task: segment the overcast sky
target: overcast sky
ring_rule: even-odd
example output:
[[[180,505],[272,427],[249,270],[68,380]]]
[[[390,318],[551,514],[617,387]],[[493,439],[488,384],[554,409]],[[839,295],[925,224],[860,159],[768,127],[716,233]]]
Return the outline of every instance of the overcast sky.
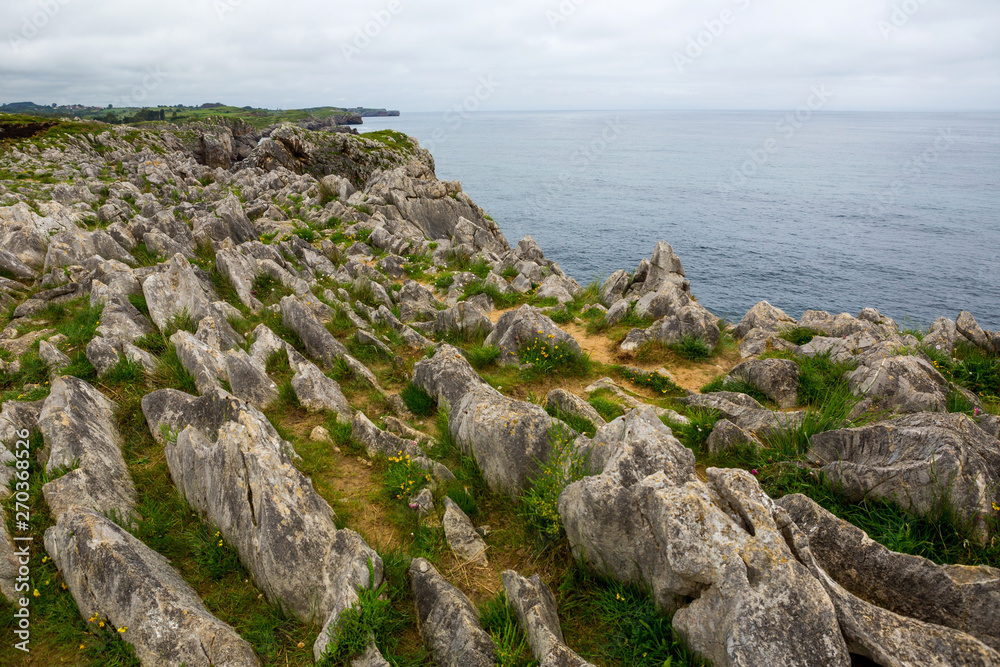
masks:
[[[464,102],[483,109],[784,109],[805,103],[815,85],[834,92],[826,108],[882,110],[1000,110],[1000,0],[532,0],[473,2],[466,0],[282,0],[1,0],[0,11],[0,101],[134,105],[221,103],[279,108],[332,105],[386,107],[410,111],[442,111]]]

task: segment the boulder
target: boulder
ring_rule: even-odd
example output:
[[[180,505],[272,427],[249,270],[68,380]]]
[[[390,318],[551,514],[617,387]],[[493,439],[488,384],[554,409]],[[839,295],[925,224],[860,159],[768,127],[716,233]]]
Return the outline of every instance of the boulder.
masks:
[[[444,305],[426,288],[413,280],[405,280],[396,297],[399,303],[401,319],[404,322],[432,319],[436,317],[439,307]]]
[[[502,580],[508,601],[517,615],[519,624],[527,638],[533,654],[542,667],[593,667],[565,645],[557,610],[555,598],[550,589],[537,574],[528,579],[511,570],[503,571]]]
[[[37,277],[37,272],[8,250],[0,248],[0,271],[8,273],[18,280],[32,280]]]
[[[557,346],[572,353],[583,354],[579,344],[572,336],[561,329],[539,309],[526,304],[515,310],[509,311],[501,315],[493,330],[484,342],[484,346],[493,346],[501,349],[500,364],[519,364],[519,352],[525,346],[535,343],[541,343],[550,348]]]
[[[761,437],[783,430],[793,429],[800,425],[805,412],[785,412],[765,410],[758,402],[751,397],[740,393],[724,391],[693,395],[678,399],[689,406],[713,409],[719,412],[727,419],[740,428]]]
[[[186,313],[196,321],[208,314],[210,306],[216,299],[214,294],[202,283],[184,255],[176,254],[166,264],[165,270],[148,276],[142,284],[143,293],[153,322],[160,331],[165,331],[175,316]]]
[[[792,360],[768,358],[744,361],[732,369],[726,379],[736,379],[744,381],[758,389],[781,408],[790,408],[796,406],[798,401],[799,366]]]
[[[115,515],[122,522],[131,521],[137,494],[121,451],[123,441],[115,423],[114,412],[118,407],[87,382],[68,375],[53,381],[50,394],[43,403],[38,422],[45,444],[45,471],[51,475],[59,470],[72,469],[42,486],[46,503],[56,519],[72,505],[94,509],[104,514]]]
[[[178,358],[183,367],[192,375],[199,393],[205,394],[212,388],[221,388],[224,380],[228,382],[226,355],[203,342],[187,331],[181,330],[174,333],[169,340],[174,347]]]
[[[298,369],[291,381],[292,388],[299,401],[308,412],[318,412],[326,410],[337,413],[339,419],[346,421],[352,417],[352,411],[338,383],[324,374],[316,365],[308,362],[298,364]]]
[[[432,358],[419,361],[414,365],[413,376],[413,383],[435,398],[440,406],[453,406],[473,387],[483,384],[483,381],[459,350],[447,344],[442,344]]]
[[[601,289],[601,303],[606,307],[610,309],[617,302],[621,300],[631,284],[631,277],[625,270],[618,270],[611,274],[605,281]]]
[[[48,366],[50,375],[53,376],[60,374],[62,370],[70,365],[71,361],[69,357],[57,349],[55,345],[46,340],[39,342],[39,358]]]
[[[488,566],[485,542],[476,530],[468,516],[450,497],[445,497],[443,502],[445,510],[442,520],[442,527],[444,531],[447,543],[459,560],[472,563],[484,567]]]
[[[264,417],[248,407],[232,414],[216,431],[187,425],[172,444],[165,447],[166,460],[175,485],[194,510],[221,532],[224,539],[236,548],[241,561],[271,604],[280,604],[305,621],[326,621],[320,640],[325,648],[328,630],[342,611],[358,601],[358,589],[379,586],[383,570],[379,556],[354,531],[336,529],[333,510],[315,491],[309,479],[295,468],[284,443]]]
[[[386,457],[405,457],[414,460],[426,456],[424,452],[414,440],[402,438],[394,434],[378,428],[375,424],[371,422],[363,412],[359,411],[353,415],[351,438],[364,447],[369,457],[381,456]]]
[[[278,391],[274,381],[267,376],[262,365],[258,363],[243,350],[231,350],[224,354],[226,375],[233,395],[261,410],[278,398]]]
[[[647,587],[657,605],[669,612],[682,604],[681,599],[696,598],[673,615],[673,625],[691,648],[717,665],[758,665],[761,647],[766,645],[768,665],[850,665],[850,660],[833,604],[821,585],[795,557],[786,543],[773,504],[750,473],[742,470],[707,469],[708,482],[698,480],[693,452],[635,412],[625,418],[623,436],[598,474],[568,485],[560,496],[558,506],[574,555],[597,572],[623,582]]]
[[[59,569],[82,617],[106,620],[134,650],[142,664],[183,664],[193,667],[224,665],[235,667],[256,667],[261,665],[252,648],[234,629],[211,614],[194,591],[164,557],[152,550],[126,530],[89,508],[73,506],[60,513],[56,524],[46,530],[44,538],[46,550]]]
[[[743,339],[752,329],[760,329],[767,332],[775,333],[797,326],[797,321],[789,316],[780,309],[765,301],[760,301],[747,312],[735,329],[734,336],[738,339]]]
[[[409,571],[421,635],[433,654],[435,664],[441,667],[495,667],[497,663],[496,649],[490,637],[480,626],[478,611],[463,593],[446,581],[428,561],[422,558],[414,558]]]
[[[440,335],[457,334],[464,337],[472,338],[489,335],[494,329],[494,325],[485,312],[475,304],[468,301],[463,301],[448,309],[436,313],[435,329]]]
[[[717,454],[730,449],[739,449],[748,447],[756,449],[764,445],[755,437],[726,419],[722,419],[715,424],[705,444],[707,451],[711,454]]]
[[[315,360],[327,366],[332,366],[335,361],[348,355],[347,349],[323,326],[312,312],[304,303],[294,296],[287,296],[282,299],[280,305],[283,324],[298,335],[310,356]]]
[[[546,407],[557,412],[582,418],[591,422],[596,429],[605,425],[606,421],[589,403],[578,396],[563,389],[554,389],[546,396]]]
[[[995,513],[991,505],[1000,501],[1000,442],[979,428],[971,418],[962,414],[938,414],[925,412],[899,416],[868,426],[819,433],[811,437],[808,456],[850,502],[859,502],[866,498],[879,498],[894,501],[904,508],[920,514],[933,512],[943,500],[961,517],[975,525],[981,537],[986,538],[986,519]]]
[[[799,494],[789,494],[775,502],[784,509],[807,538],[813,556],[820,567],[843,588],[855,596],[900,615],[970,634],[997,651],[1000,646],[1000,619],[994,611],[1000,607],[1000,569],[984,566],[939,565],[922,557],[894,552],[874,541],[862,530],[835,516],[807,497]]]
[[[948,382],[925,358],[913,356],[891,356],[882,358],[867,356],[859,367],[846,376],[853,393],[863,399],[860,409],[873,408],[905,413],[926,411],[943,412],[947,410]]]
[[[679,257],[675,254],[670,244],[664,241],[659,241],[654,248],[642,286],[642,294],[658,291],[669,283],[686,290],[685,273]]]
[[[958,317],[956,321],[956,330],[960,334],[969,342],[983,351],[992,354],[1000,354],[1000,332],[984,331],[977,322],[972,314],[967,311],[963,311]]]
[[[540,299],[549,298],[554,298],[560,304],[565,304],[570,302],[582,291],[578,283],[571,278],[553,274],[545,278],[536,291],[535,296]]]

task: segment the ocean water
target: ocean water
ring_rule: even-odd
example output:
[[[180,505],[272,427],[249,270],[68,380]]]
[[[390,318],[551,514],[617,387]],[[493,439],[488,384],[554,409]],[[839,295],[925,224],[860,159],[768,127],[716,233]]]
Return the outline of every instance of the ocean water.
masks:
[[[985,328],[1000,329],[1000,114],[826,113],[797,118],[784,112],[611,112],[482,112],[470,114],[405,113],[399,118],[366,118],[363,131],[392,128],[415,137],[434,154],[439,178],[460,180],[466,192],[496,220],[512,245],[525,235],[534,236],[546,254],[583,285],[619,269],[633,270],[659,240],[669,241],[681,259],[695,295],[713,312],[736,321],[758,300],[765,299],[796,317],[809,308],[854,313],[872,306],[897,319],[926,324],[943,315],[954,319],[961,310],[970,310]]]

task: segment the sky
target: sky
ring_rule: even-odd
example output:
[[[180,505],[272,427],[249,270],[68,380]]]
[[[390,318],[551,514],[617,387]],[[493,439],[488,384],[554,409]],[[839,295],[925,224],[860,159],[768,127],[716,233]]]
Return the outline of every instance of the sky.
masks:
[[[1000,0],[603,0],[513,0],[478,2],[451,0],[282,0],[4,0],[0,6],[0,101],[127,106],[221,103],[283,109],[322,106],[385,107],[404,111],[630,109],[782,109],[814,103],[830,110],[939,111],[1000,110]]]

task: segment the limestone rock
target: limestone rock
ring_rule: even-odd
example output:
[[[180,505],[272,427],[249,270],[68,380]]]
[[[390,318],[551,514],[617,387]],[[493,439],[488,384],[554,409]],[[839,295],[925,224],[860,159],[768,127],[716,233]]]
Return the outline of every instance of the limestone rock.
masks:
[[[732,369],[728,375],[729,379],[740,379],[754,386],[772,400],[781,408],[791,408],[798,404],[799,367],[794,361],[783,359],[756,359],[742,362]]]
[[[687,405],[717,410],[727,419],[740,428],[760,436],[797,427],[803,418],[804,412],[778,412],[766,410],[754,399],[744,394],[732,392],[712,392],[714,393],[693,395],[678,399]]]
[[[731,449],[737,449],[747,447],[758,448],[764,445],[755,437],[726,419],[722,419],[715,424],[706,442],[706,450],[713,455]]]
[[[480,385],[483,381],[469,363],[456,348],[444,343],[432,358],[419,361],[414,365],[413,383],[435,398],[440,405],[454,406],[472,387]]]
[[[142,284],[143,293],[153,322],[160,331],[165,331],[175,316],[185,312],[197,322],[208,313],[209,307],[216,297],[202,283],[184,256],[178,254],[169,260],[164,271],[149,276]]]
[[[301,404],[310,412],[316,412],[328,410],[336,413],[340,419],[346,422],[352,415],[352,411],[337,382],[327,376],[314,364],[308,362],[299,364],[298,369],[291,381],[292,388]]]
[[[912,356],[894,356],[883,358],[868,358],[855,370],[846,376],[854,394],[863,398],[864,406],[900,412],[919,412],[923,411],[944,412],[947,408],[948,382],[925,358]]]
[[[509,603],[515,610],[520,625],[526,636],[534,656],[539,663],[547,667],[593,667],[566,646],[557,612],[555,599],[550,589],[537,574],[528,579],[511,570],[503,571],[502,579]]]
[[[601,289],[601,303],[610,310],[614,304],[622,299],[631,284],[631,278],[627,272],[623,270],[618,270],[610,275],[605,281]]]
[[[411,562],[410,573],[413,594],[422,637],[431,650],[436,664],[442,667],[495,667],[497,662],[495,645],[488,634],[480,627],[478,611],[463,593],[446,581],[428,561],[422,558],[416,558]]]
[[[578,396],[563,389],[554,389],[546,396],[546,406],[550,409],[589,420],[597,428],[605,425],[606,421],[590,404]]]
[[[557,345],[572,353],[583,354],[579,344],[572,336],[561,329],[537,308],[526,304],[515,310],[506,312],[499,318],[493,331],[484,341],[484,345],[498,347],[501,351],[500,364],[519,364],[518,354],[520,350],[527,345],[538,342],[551,348]]]
[[[185,369],[193,376],[196,387],[200,393],[205,394],[212,388],[221,388],[221,381],[228,381],[226,357],[223,353],[209,346],[187,331],[181,330],[174,333],[170,338],[170,342],[174,347],[178,358]]]
[[[294,296],[286,296],[281,301],[281,312],[283,324],[298,334],[310,356],[317,361],[325,365],[330,366],[338,359],[348,355],[347,350],[319,321],[306,305]]]
[[[226,373],[233,395],[245,401],[259,409],[263,409],[278,398],[277,386],[266,374],[263,367],[245,352],[241,350],[230,350],[224,354]]]
[[[45,500],[56,519],[72,505],[95,509],[101,513],[116,514],[122,522],[131,520],[136,498],[136,491],[121,452],[122,438],[115,424],[114,413],[116,406],[91,385],[75,377],[67,376],[53,380],[50,394],[43,404],[38,421],[47,453],[45,469],[50,474],[59,469],[74,469],[42,486]]]
[[[810,440],[809,459],[821,466],[826,478],[839,485],[840,491],[850,502],[858,502],[865,498],[881,498],[895,501],[904,508],[922,514],[932,510],[940,498],[945,498],[958,515],[974,523],[985,537],[985,518],[993,514],[992,503],[1000,501],[1000,442],[980,429],[972,419],[962,414],[938,414],[925,412],[895,417],[873,425],[816,434]]]
[[[450,497],[444,497],[444,504],[445,512],[442,518],[442,525],[448,545],[460,560],[474,563],[483,567],[488,565],[485,542],[476,530],[468,516]]]
[[[403,438],[378,428],[359,410],[354,415],[352,423],[352,438],[364,447],[368,456],[373,457],[377,456],[390,457],[402,456],[416,459],[426,455],[415,441]]]
[[[805,496],[791,493],[777,501],[808,539],[811,552],[819,566],[842,587],[853,595],[903,616],[955,629],[973,636],[996,650],[1000,644],[1000,618],[994,612],[1000,605],[1000,570],[985,566],[974,567],[936,564],[926,558],[891,551],[868,537],[864,531],[836,517]]]
[[[73,505],[61,513],[56,524],[45,531],[45,548],[62,574],[83,618],[96,616],[122,632],[121,637],[134,647],[137,658],[144,664],[185,664],[191,667],[207,667],[218,665],[237,667],[254,667],[261,665],[251,646],[237,634],[235,630],[212,615],[205,607],[195,592],[171,566],[167,560],[122,528],[91,509]]]
[[[765,301],[760,301],[752,308],[746,314],[735,329],[734,336],[738,339],[743,339],[752,329],[759,329],[770,332],[776,333],[786,328],[794,328],[798,322],[778,308]]]

